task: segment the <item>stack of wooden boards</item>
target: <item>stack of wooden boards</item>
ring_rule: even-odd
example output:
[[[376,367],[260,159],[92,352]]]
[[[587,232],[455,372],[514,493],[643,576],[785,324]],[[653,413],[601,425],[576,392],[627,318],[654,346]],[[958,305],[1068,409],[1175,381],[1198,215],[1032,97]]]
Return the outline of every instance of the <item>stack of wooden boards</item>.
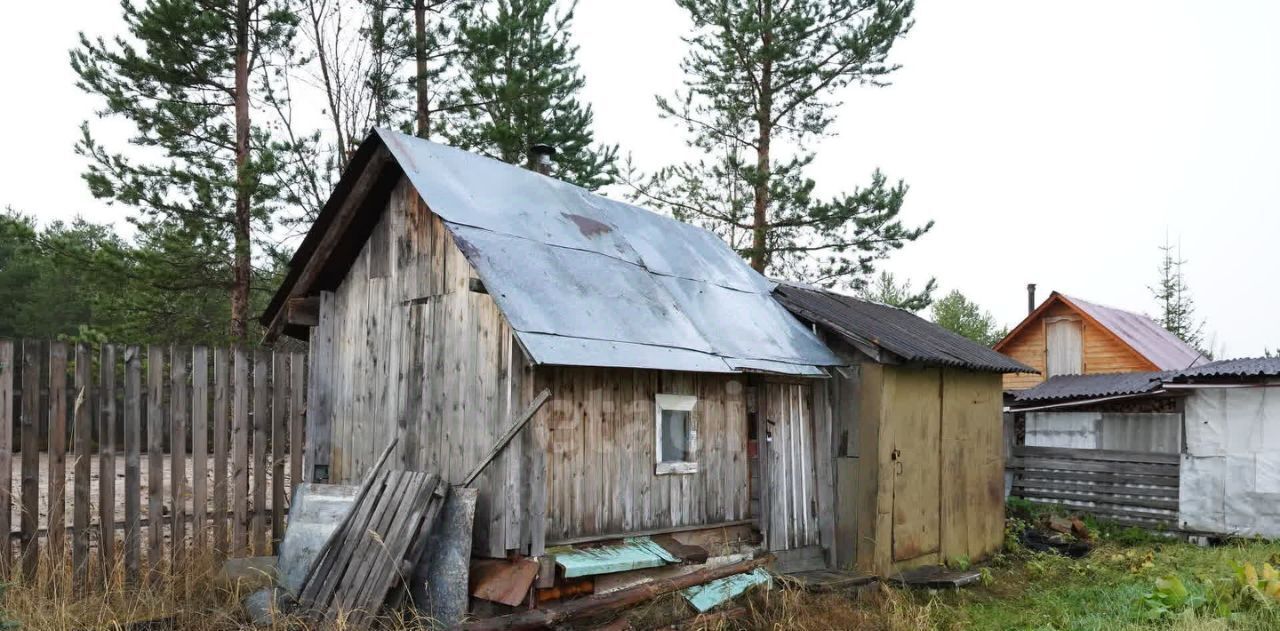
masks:
[[[348,628],[366,628],[380,613],[385,605],[398,606],[407,591],[407,585],[449,492],[448,483],[435,474],[400,471],[382,471],[376,465],[347,517],[320,552],[300,589],[298,603],[302,612],[331,623],[343,617]]]

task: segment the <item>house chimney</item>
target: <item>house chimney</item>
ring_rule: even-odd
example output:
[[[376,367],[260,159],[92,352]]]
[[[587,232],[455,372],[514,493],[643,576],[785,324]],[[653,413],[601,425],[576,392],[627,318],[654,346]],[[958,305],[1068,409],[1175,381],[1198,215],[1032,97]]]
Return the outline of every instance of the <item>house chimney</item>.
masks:
[[[1028,314],[1034,312],[1036,307],[1036,284],[1030,282],[1027,286],[1027,296]]]
[[[529,153],[529,168],[544,175],[550,175],[551,165],[552,164],[551,157],[556,154],[556,149],[552,145],[541,143],[531,145]]]

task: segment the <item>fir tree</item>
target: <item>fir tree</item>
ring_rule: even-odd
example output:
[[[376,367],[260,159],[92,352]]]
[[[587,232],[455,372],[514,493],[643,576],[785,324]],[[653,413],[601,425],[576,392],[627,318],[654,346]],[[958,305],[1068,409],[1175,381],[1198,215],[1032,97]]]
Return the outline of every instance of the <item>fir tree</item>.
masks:
[[[642,182],[633,181],[637,199],[666,208],[679,218],[707,226],[727,239],[758,271],[824,285],[844,284],[861,290],[876,261],[925,233],[933,223],[912,229],[897,219],[908,187],[900,181],[891,184],[881,172],[873,173],[870,184],[826,200],[814,196],[815,182],[804,175],[814,156],[805,148],[808,142],[828,134],[840,89],[853,84],[881,86],[896,67],[885,61],[894,43],[910,29],[913,2],[904,0],[677,0],[694,21],[694,31],[687,39],[692,49],[683,62],[685,89],[671,98],[658,97],[660,112],[686,127],[689,145],[710,157],[663,170]],[[687,197],[688,189],[696,189],[699,195]]]
[[[464,18],[460,26],[460,64],[459,115],[444,135],[451,143],[515,164],[532,166],[533,157],[528,150],[535,144],[549,144],[558,150],[552,171],[555,176],[593,190],[611,182],[615,174],[617,147],[597,145],[592,129],[593,111],[577,98],[585,82],[574,59],[577,49],[569,40],[574,4],[557,13],[554,0],[497,0],[487,7]]]
[[[1187,261],[1181,258],[1179,246],[1170,245],[1167,235],[1164,244],[1160,246],[1161,260],[1158,269],[1159,280],[1157,285],[1149,288],[1158,305],[1159,313],[1156,319],[1160,325],[1195,349],[1205,352],[1204,321],[1197,318],[1195,304],[1183,273],[1183,266]]]
[[[914,290],[910,280],[899,282],[891,272],[882,271],[861,294],[864,298],[909,311],[915,313],[927,308],[934,303],[933,294],[937,286],[936,279],[930,278],[919,292]]]
[[[147,0],[139,5],[127,0],[121,3],[128,35],[108,41],[81,36],[79,46],[71,52],[71,65],[79,77],[78,86],[106,101],[101,114],[126,118],[137,130],[128,142],[138,150],[131,156],[115,152],[98,143],[87,122],[76,150],[90,160],[85,178],[93,195],[137,209],[130,220],[137,225],[140,238],[158,248],[156,257],[143,269],[155,286],[194,291],[217,289],[229,295],[230,338],[246,341],[250,315],[255,240],[270,230],[280,194],[281,153],[291,151],[263,125],[253,126],[254,94],[265,94],[264,82],[291,60],[295,18],[284,0]]]
[[[983,310],[957,290],[953,290],[932,305],[932,318],[935,323],[942,327],[987,347],[993,346],[1007,335],[1007,329],[998,325],[991,313]]]

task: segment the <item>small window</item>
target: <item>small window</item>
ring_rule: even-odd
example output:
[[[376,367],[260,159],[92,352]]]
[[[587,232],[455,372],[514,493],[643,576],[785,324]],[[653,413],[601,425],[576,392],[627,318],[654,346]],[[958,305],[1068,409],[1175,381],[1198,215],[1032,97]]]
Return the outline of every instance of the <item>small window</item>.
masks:
[[[697,473],[696,452],[696,433],[692,412],[696,402],[696,397],[690,396],[658,394],[656,398],[656,428],[655,445],[657,474]]]

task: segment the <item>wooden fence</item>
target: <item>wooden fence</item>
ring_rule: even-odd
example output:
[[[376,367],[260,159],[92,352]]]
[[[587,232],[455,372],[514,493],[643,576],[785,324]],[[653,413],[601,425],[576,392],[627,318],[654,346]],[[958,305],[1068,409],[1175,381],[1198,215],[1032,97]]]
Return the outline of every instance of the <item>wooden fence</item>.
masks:
[[[1147,527],[1177,528],[1178,520],[1180,455],[1174,454],[1128,451],[1015,446],[1007,469],[1012,475],[1012,495],[1036,502],[1058,504],[1076,511],[1093,514],[1114,521]]]
[[[14,403],[0,406],[0,532],[10,532],[10,544],[0,549],[0,571],[7,575],[15,560],[12,539],[16,538],[24,577],[33,578],[43,553],[46,562],[65,563],[69,535],[71,571],[77,585],[85,585],[91,573],[91,552],[101,566],[92,576],[106,579],[121,571],[132,580],[144,569],[158,571],[168,563],[179,568],[191,552],[212,552],[220,556],[268,555],[282,536],[290,481],[302,480],[306,361],[305,354],[186,346],[150,347],[0,340],[0,400]]]

